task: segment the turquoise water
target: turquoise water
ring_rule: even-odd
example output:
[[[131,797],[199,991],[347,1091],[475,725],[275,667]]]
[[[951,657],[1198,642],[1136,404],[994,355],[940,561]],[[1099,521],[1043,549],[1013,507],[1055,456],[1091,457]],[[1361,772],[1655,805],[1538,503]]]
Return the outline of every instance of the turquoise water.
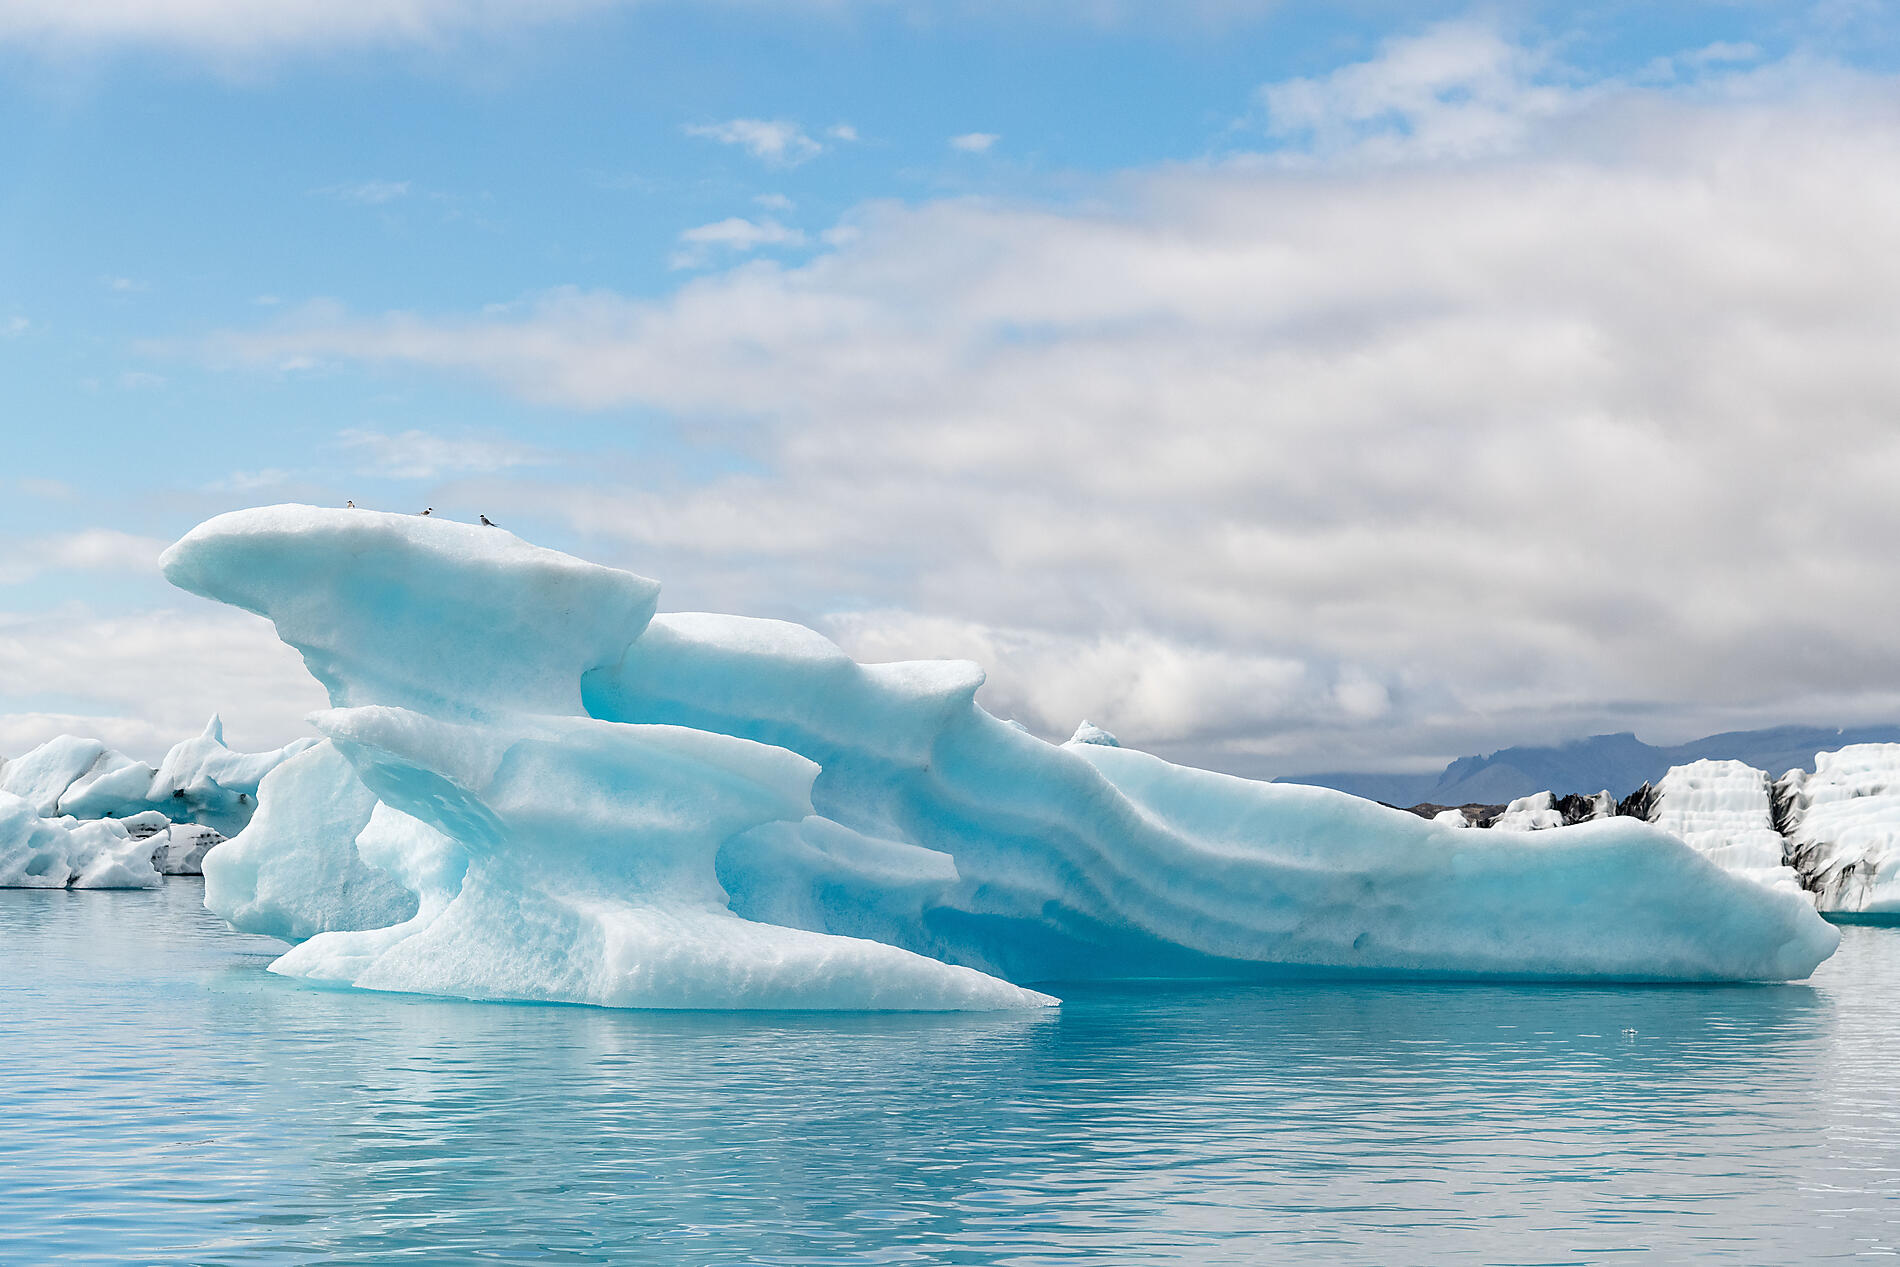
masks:
[[[1900,929],[1845,928],[1843,949],[1805,986],[1745,988],[1598,988],[1359,985],[1068,989],[1060,1012],[1022,1017],[758,1016],[620,1013],[573,1007],[493,1005],[313,990],[263,972],[276,944],[233,934],[201,910],[195,881],[147,893],[0,892],[0,1259],[10,1261],[824,1263],[1554,1263],[1686,1259],[1783,1263],[1895,1252],[1900,1224]]]

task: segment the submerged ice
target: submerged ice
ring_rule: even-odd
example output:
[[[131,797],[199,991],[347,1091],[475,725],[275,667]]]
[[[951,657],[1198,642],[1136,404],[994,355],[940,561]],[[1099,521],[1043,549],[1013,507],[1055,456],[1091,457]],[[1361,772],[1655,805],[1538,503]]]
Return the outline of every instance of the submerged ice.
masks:
[[[250,827],[206,858],[207,905],[239,927],[298,942],[274,971],[363,988],[629,1006],[949,1009],[1036,1007],[1054,1002],[1030,985],[1073,978],[1363,974],[1684,981],[1799,979],[1830,953],[1836,939],[1800,894],[1748,883],[1649,823],[1616,817],[1551,831],[1465,831],[1324,789],[1256,782],[1170,765],[1085,724],[1068,744],[1050,745],[976,705],[982,670],[964,661],[861,665],[809,628],[709,613],[655,616],[656,583],[526,544],[498,529],[364,511],[277,507],[222,515],[189,534],[164,559],[174,584],[269,617],[328,692],[333,708],[313,718],[325,742],[273,771]]]

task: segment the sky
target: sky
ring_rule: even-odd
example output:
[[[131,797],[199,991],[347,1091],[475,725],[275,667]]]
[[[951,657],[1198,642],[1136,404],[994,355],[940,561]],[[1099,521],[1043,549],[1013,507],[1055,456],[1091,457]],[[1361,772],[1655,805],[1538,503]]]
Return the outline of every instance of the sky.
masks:
[[[1166,757],[1259,777],[1337,769],[1433,769],[1456,755],[1628,729],[1657,744],[1756,725],[1900,722],[1900,8],[1888,3],[1305,4],[1282,0],[280,0],[0,0],[0,754],[70,730],[151,757],[219,711],[238,747],[295,738],[322,694],[263,621],[169,590],[156,567],[162,547],[216,512],[285,500],[493,519],[528,539],[659,579],[662,610],[723,610],[810,623],[862,660],[960,656],[984,665],[986,707],[1060,740],[1084,717]]]

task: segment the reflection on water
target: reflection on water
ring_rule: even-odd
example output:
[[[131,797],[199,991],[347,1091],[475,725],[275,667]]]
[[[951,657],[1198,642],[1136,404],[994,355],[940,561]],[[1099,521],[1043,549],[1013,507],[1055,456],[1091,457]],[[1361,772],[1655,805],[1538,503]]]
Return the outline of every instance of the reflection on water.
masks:
[[[1365,984],[1067,989],[1058,1013],[935,1017],[670,1014],[469,1003],[317,990],[263,973],[276,944],[234,935],[197,907],[199,886],[177,881],[151,893],[0,893],[0,1257],[9,1261],[385,1262],[393,1258],[683,1263],[1594,1262],[1620,1250],[1760,1264],[1894,1250],[1900,1243],[1899,930],[1855,928],[1809,986],[1633,988]]]

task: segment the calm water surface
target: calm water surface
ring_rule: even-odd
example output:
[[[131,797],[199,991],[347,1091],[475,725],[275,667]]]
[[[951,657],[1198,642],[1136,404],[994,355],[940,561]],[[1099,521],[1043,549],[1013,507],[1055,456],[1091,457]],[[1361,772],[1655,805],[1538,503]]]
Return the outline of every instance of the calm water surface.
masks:
[[[1841,951],[1805,986],[1706,989],[1355,985],[1068,990],[1059,1013],[1023,1017],[727,1016],[481,1004],[315,990],[264,973],[276,943],[236,935],[198,908],[200,885],[179,880],[154,893],[0,892],[0,1260],[212,1263],[446,1261],[837,1264],[1620,1262],[1635,1259],[1787,1263],[1895,1253],[1900,1234],[1900,930],[1849,927]]]

